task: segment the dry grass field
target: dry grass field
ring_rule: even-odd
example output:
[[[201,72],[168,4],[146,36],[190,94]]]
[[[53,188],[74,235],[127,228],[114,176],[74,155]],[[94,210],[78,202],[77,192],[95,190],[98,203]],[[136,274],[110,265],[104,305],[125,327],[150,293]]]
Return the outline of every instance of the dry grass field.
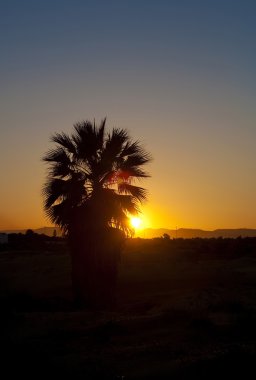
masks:
[[[1,311],[2,363],[10,378],[15,373],[23,377],[37,379],[71,376],[75,379],[187,379],[193,377],[200,379],[228,378],[237,376],[247,378],[255,377],[256,341],[256,244],[254,239],[179,240],[174,241],[133,239],[128,241],[121,257],[117,304],[113,310],[80,310],[75,308],[72,302],[69,255],[64,245],[37,250],[25,249],[0,251],[0,293]]]

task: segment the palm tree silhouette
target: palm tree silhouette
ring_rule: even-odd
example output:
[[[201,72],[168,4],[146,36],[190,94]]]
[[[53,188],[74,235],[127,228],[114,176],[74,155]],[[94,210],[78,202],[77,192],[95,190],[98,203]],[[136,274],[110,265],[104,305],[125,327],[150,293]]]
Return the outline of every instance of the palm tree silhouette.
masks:
[[[151,157],[144,149],[138,141],[132,141],[126,130],[114,128],[109,134],[105,132],[106,118],[98,126],[89,121],[82,121],[74,125],[75,132],[70,136],[64,133],[55,133],[50,140],[58,145],[55,148],[47,152],[42,159],[49,164],[48,175],[43,190],[44,208],[50,220],[55,224],[59,225],[68,238],[71,251],[72,265],[72,281],[75,300],[81,304],[103,305],[114,301],[118,260],[124,237],[132,233],[132,228],[129,222],[129,214],[136,215],[140,212],[140,204],[146,200],[147,194],[145,189],[136,185],[136,180],[150,176],[142,167],[150,161]]]

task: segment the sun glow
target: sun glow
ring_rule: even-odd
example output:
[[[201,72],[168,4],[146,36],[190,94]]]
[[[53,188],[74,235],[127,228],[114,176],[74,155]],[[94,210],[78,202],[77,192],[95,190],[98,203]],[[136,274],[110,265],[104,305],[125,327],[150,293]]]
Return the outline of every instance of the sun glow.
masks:
[[[131,217],[130,222],[133,228],[135,229],[139,229],[141,226],[142,221],[141,220],[139,217]]]

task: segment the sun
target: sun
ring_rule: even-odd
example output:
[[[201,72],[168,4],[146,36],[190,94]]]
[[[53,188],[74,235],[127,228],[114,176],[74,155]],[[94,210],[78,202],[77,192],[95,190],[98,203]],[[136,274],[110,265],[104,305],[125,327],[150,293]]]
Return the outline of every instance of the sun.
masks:
[[[136,229],[140,228],[142,220],[141,222],[141,219],[138,217],[131,217],[130,222],[133,228]]]

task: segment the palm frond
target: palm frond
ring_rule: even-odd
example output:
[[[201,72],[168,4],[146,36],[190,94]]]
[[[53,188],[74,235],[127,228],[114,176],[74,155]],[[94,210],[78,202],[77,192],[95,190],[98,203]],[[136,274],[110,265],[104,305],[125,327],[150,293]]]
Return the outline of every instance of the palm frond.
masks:
[[[68,232],[70,223],[71,221],[71,211],[72,209],[68,201],[65,201],[59,204],[55,205],[54,205],[46,210],[46,214],[50,221],[59,226],[66,233]]]
[[[112,191],[112,195],[109,200],[109,206],[108,204],[109,214],[107,219],[107,223],[111,226],[115,228],[121,229],[123,231],[128,235],[130,235],[132,231],[131,224],[130,226],[128,214],[137,214],[138,210],[137,211],[136,203],[132,197],[127,195],[119,195]]]
[[[133,196],[124,194],[118,194],[117,197],[118,197],[117,201],[120,206],[125,212],[133,215],[137,215],[140,211],[140,209],[139,205],[137,201]]]
[[[126,142],[126,143],[123,147],[123,148],[122,152],[120,156],[123,157],[132,155],[136,154],[140,154],[143,149],[141,146],[140,142],[138,141],[133,142],[133,144],[130,140]]]
[[[43,161],[51,163],[59,163],[67,165],[72,165],[72,163],[69,156],[66,152],[62,147],[57,147],[57,148],[49,150],[43,157]]]
[[[57,178],[53,178],[49,177],[43,189],[43,193],[45,200],[44,206],[46,210],[51,207],[56,201],[60,202],[66,199],[70,200],[71,204],[78,205],[83,199],[86,195],[86,190],[83,184],[83,181],[80,181],[73,178],[66,180],[61,179]]]
[[[123,211],[122,213],[117,216],[118,217],[113,216],[111,220],[108,224],[112,227],[123,231],[126,235],[127,236],[131,236],[132,234],[132,229],[129,223],[129,219],[125,213]]]
[[[128,156],[124,163],[127,167],[132,166],[130,167],[140,166],[145,165],[143,164],[149,163],[151,159],[150,155],[145,152],[146,153],[141,153],[135,154]]]
[[[124,158],[118,162],[118,168],[122,171],[129,173],[131,177],[140,178],[146,178],[150,176],[147,172],[142,169],[142,165],[143,166],[149,163],[152,159],[151,155],[144,150],[145,149],[141,147],[136,143],[132,154],[128,155]],[[136,147],[136,151],[135,153],[135,149]]]
[[[99,125],[98,129],[94,126],[95,133],[97,137],[97,149],[101,149],[102,151],[105,138],[105,132],[106,118],[104,118],[101,122],[100,127]]]
[[[141,203],[143,203],[147,198],[147,193],[146,189],[126,183],[120,183],[118,187],[118,192],[121,194],[128,194],[130,195]]]
[[[76,148],[72,140],[68,135],[63,132],[61,133],[56,133],[51,137],[51,141],[55,143],[60,145],[68,150],[68,152],[72,153],[76,153]]]
[[[121,154],[123,149],[123,145],[129,140],[129,137],[127,131],[123,129],[120,129],[114,128],[111,134],[109,132],[108,137],[106,141],[105,148],[105,149],[103,153],[103,158],[113,161]]]
[[[52,166],[49,171],[50,176],[55,177],[65,178],[66,177],[71,176],[74,172],[68,165],[61,163],[57,163],[53,165]]]
[[[123,171],[128,173],[130,177],[131,177],[134,179],[149,178],[150,176],[151,175],[147,172],[138,167],[131,167],[130,165],[126,165],[126,163],[123,163],[120,168]]]
[[[76,133],[71,136],[76,145],[76,155],[78,159],[87,160],[90,164],[97,159],[97,153],[102,147],[104,135],[105,124],[103,120],[100,130],[97,130],[96,126],[89,121],[85,121],[77,123],[74,126]]]
[[[60,197],[63,197],[63,186],[65,181],[61,179],[58,179],[52,178],[47,181],[42,190],[44,198],[44,207],[46,210],[50,208]]]

